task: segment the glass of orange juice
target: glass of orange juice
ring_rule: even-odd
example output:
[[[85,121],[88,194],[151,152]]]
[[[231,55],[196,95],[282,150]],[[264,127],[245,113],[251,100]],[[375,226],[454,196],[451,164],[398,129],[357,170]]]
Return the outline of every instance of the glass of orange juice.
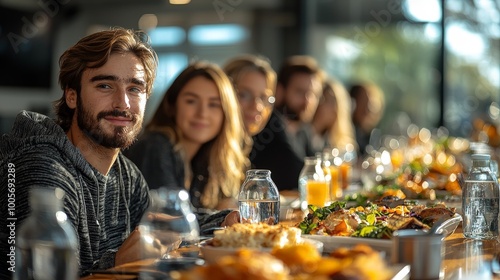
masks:
[[[329,166],[330,170],[331,181],[330,184],[330,197],[331,201],[335,201],[342,197],[342,189],[340,185],[341,182],[340,177],[339,167],[333,164]]]
[[[340,154],[338,149],[334,148],[328,148],[323,151],[323,158],[325,169],[328,174],[329,178],[330,191],[329,192],[330,196],[329,198],[332,202],[337,200],[342,197],[342,190],[340,185],[341,183],[341,179],[339,171],[339,165],[342,161]]]
[[[350,164],[348,163],[344,162],[339,166],[340,172],[341,182],[341,186],[343,190],[347,189],[350,183],[350,178],[351,168],[352,168]]]
[[[311,204],[323,207],[329,200],[329,174],[325,175],[324,169],[322,166],[321,154],[314,157],[306,157],[304,160],[304,166],[299,176],[299,188],[301,207],[302,211],[307,211],[308,205]]]
[[[316,181],[310,180],[307,182],[306,189],[306,199],[308,204],[314,205],[320,207],[322,207],[326,205],[326,204],[329,200],[329,187],[327,182],[325,181]]]

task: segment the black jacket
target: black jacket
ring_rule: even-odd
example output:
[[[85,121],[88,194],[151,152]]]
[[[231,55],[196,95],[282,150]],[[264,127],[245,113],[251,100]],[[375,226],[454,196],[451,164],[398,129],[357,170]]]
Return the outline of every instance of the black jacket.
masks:
[[[135,144],[128,149],[124,151],[124,154],[135,163],[145,177],[150,189],[156,189],[160,187],[164,187],[178,189],[184,189],[184,183],[185,173],[183,160],[179,152],[175,151],[172,143],[166,135],[160,132],[150,131],[146,131]],[[192,205],[196,208],[202,208],[200,199],[208,181],[208,163],[200,157],[201,150],[193,159],[191,167],[193,174],[193,178],[189,189],[189,193]]]
[[[269,121],[260,133],[253,137],[254,143],[249,157],[253,168],[268,169],[271,171],[271,178],[277,186],[279,190],[298,190],[298,178],[304,164],[304,157],[309,156],[314,156],[314,152],[311,147],[310,142],[310,135],[306,129],[302,129],[295,135],[290,135],[286,130],[284,116],[275,110],[272,114]]]

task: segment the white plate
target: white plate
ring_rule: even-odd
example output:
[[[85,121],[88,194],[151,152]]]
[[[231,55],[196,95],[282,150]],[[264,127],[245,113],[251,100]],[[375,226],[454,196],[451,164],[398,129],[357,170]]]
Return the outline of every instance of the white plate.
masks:
[[[386,253],[386,258],[390,258],[391,249],[392,243],[392,239],[382,239],[368,238],[352,237],[336,236],[314,235],[305,235],[305,234],[301,236],[305,238],[319,241],[323,243],[323,249],[325,253],[329,253],[341,247],[352,247],[358,244],[366,244],[370,246],[375,250]],[[462,220],[462,216],[460,214],[456,213],[453,217],[449,219],[440,226],[441,233],[446,237],[452,234],[456,229]]]
[[[238,250],[243,248],[216,247],[211,245],[212,239],[208,239],[200,243],[200,249],[202,256],[208,264],[212,264],[222,257],[227,256],[234,255]],[[302,238],[303,241],[310,243],[315,246],[320,254],[323,252],[323,247],[324,247],[323,243],[317,240]],[[271,252],[272,248],[248,248],[265,252]]]

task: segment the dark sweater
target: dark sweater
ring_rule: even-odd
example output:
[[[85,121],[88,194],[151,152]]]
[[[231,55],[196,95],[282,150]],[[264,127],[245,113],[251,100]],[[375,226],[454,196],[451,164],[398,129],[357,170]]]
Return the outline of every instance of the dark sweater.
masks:
[[[65,191],[64,210],[77,235],[80,272],[83,276],[88,269],[108,268],[114,265],[114,255],[121,244],[138,224],[149,203],[149,193],[144,179],[137,168],[127,158],[120,154],[107,175],[102,174],[88,163],[77,148],[70,142],[62,128],[46,116],[35,113],[23,111],[17,117],[11,133],[2,136],[0,147],[0,194],[0,205],[7,205],[7,167],[9,163],[15,164],[15,186],[16,204],[15,209],[16,225],[17,229],[30,212],[28,197],[30,186],[53,188],[58,187]],[[0,233],[1,252],[6,252],[8,231],[3,226]],[[0,214],[2,221],[7,221],[7,207],[1,207]],[[7,273],[5,269],[0,273]]]

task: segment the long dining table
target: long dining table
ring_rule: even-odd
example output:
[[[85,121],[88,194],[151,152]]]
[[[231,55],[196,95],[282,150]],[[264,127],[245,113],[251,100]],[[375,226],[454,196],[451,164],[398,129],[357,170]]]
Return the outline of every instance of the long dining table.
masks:
[[[447,280],[464,279],[476,280],[500,279],[500,264],[497,260],[497,253],[500,257],[500,243],[496,240],[486,240],[486,241],[466,239],[462,233],[460,225],[454,232],[443,241],[444,251],[441,267],[441,279]],[[150,268],[154,261],[150,259],[148,260],[143,260],[115,267],[103,273],[97,273],[81,278],[81,280],[110,279],[140,279],[137,274],[139,271]]]

